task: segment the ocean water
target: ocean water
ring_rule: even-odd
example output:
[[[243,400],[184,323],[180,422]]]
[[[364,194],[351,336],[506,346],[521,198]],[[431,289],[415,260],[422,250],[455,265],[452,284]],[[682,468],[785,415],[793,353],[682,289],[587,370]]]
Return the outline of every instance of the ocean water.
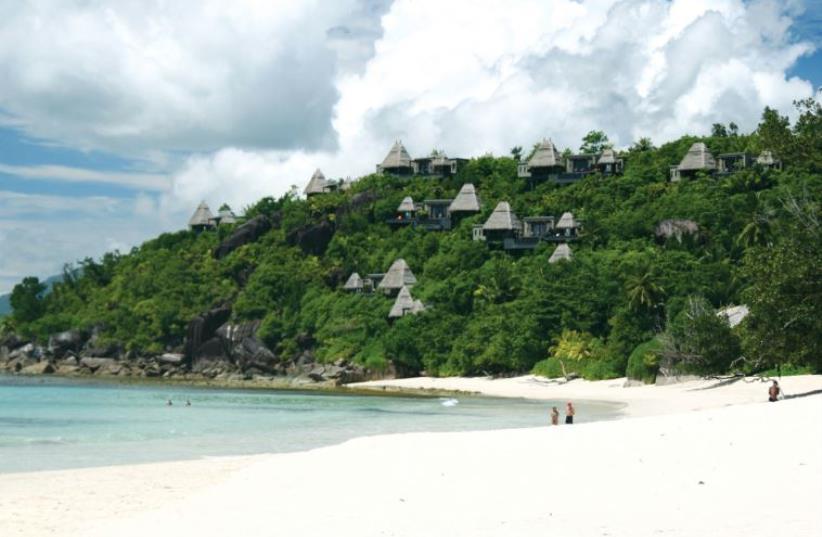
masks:
[[[214,456],[296,451],[339,443],[358,436],[420,431],[458,431],[546,426],[551,405],[559,402],[473,397],[418,397],[363,395],[271,390],[236,390],[154,385],[111,384],[76,380],[0,376],[0,473],[47,470],[190,459]],[[579,401],[577,405],[577,422],[618,418],[619,406]]]

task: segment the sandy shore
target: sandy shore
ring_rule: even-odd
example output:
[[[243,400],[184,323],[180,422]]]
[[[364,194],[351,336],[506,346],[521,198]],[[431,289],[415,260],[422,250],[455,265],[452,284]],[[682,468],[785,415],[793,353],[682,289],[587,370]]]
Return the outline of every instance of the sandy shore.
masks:
[[[625,378],[592,382],[579,379],[568,382],[529,375],[519,377],[496,379],[481,377],[451,377],[441,378],[423,377],[356,383],[348,386],[353,389],[383,391],[399,390],[408,392],[432,390],[463,392],[502,397],[514,397],[560,401],[584,399],[594,401],[620,402],[626,405],[624,412],[630,416],[647,416],[717,408],[730,405],[761,402],[767,395],[768,382],[753,378],[730,381],[722,380],[698,380],[662,386],[648,385],[625,387]],[[778,379],[787,396],[822,390],[822,375],[801,375]]]
[[[0,476],[0,536],[280,536],[322,535],[357,536],[533,536],[697,536],[821,535],[822,526],[822,394],[798,397],[772,404],[761,402],[767,385],[757,383],[712,387],[707,383],[661,387],[620,388],[613,383],[574,382],[559,386],[528,377],[495,381],[479,379],[412,379],[390,383],[550,399],[589,399],[627,402],[631,419],[556,427],[463,433],[420,433],[360,438],[335,446],[297,453]],[[788,395],[822,390],[822,376],[783,378]]]

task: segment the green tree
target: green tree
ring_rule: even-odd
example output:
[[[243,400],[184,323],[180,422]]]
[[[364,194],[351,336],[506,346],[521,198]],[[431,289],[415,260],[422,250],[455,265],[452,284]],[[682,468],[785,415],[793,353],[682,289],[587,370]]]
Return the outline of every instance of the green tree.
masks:
[[[596,130],[592,130],[583,137],[583,143],[580,148],[581,153],[599,153],[604,149],[610,147],[608,136],[602,131]]]
[[[714,123],[712,126],[711,136],[716,137],[728,137],[728,130],[723,124],[719,123]]]
[[[43,296],[47,288],[45,284],[41,283],[37,277],[25,277],[21,283],[14,286],[10,298],[10,303],[13,310],[13,316],[16,321],[25,323],[29,323],[38,319],[42,316],[45,310],[44,300]]]

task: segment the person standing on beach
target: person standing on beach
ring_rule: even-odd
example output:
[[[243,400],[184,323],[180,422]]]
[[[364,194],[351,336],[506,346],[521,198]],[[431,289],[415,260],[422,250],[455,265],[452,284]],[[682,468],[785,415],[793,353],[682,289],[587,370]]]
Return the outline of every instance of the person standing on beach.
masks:
[[[565,423],[568,424],[573,424],[575,412],[575,409],[572,403],[572,402],[569,401],[566,406],[566,414]]]
[[[781,390],[776,380],[774,380],[772,385],[769,388],[768,393],[770,402],[775,402],[778,400]]]
[[[553,406],[551,412],[550,411],[551,420],[551,424],[554,425],[558,425],[559,423],[559,412],[556,406]]]

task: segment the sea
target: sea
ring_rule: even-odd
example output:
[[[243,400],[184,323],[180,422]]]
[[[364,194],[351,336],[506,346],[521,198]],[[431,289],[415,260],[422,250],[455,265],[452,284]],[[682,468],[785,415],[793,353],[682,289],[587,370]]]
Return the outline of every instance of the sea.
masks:
[[[560,406],[565,402],[467,396],[448,397],[351,394],[331,392],[185,387],[178,385],[108,383],[88,380],[41,377],[0,376],[0,473],[24,472],[193,459],[223,456],[300,451],[340,443],[351,438],[392,433],[482,430],[548,426],[551,405]],[[620,416],[620,406],[605,403],[576,401],[577,422],[614,419]]]

